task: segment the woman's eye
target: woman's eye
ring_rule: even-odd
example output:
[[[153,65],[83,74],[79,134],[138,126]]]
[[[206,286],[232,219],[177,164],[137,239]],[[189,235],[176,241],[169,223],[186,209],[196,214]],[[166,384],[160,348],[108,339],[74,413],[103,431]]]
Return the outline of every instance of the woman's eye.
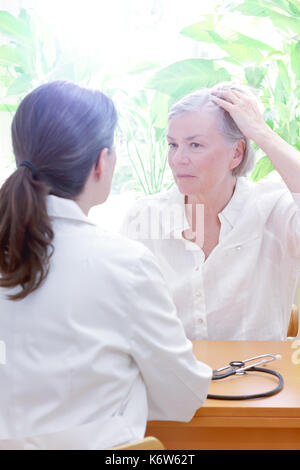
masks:
[[[176,144],[174,143],[169,142],[168,144],[169,150],[174,149],[176,146]]]
[[[191,145],[191,147],[195,149],[199,149],[201,146],[201,144],[194,142],[192,142]]]

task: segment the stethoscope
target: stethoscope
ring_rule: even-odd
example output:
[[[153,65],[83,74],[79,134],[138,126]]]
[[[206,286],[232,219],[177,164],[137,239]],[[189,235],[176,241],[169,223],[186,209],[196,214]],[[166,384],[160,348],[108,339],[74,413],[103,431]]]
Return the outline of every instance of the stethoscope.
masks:
[[[261,372],[269,374],[276,376],[279,380],[278,385],[273,389],[269,391],[255,394],[247,395],[222,395],[208,394],[207,398],[223,400],[242,400],[260,398],[271,396],[279,392],[283,388],[284,382],[283,378],[281,374],[271,369],[263,368],[258,366],[272,361],[277,359],[281,359],[282,356],[279,354],[265,354],[257,356],[241,361],[231,361],[228,366],[213,370],[212,380],[216,380],[223,379],[230,376],[235,375],[242,375],[247,373],[247,371],[252,371]],[[245,364],[261,358],[267,358],[254,363],[255,364],[245,365]]]

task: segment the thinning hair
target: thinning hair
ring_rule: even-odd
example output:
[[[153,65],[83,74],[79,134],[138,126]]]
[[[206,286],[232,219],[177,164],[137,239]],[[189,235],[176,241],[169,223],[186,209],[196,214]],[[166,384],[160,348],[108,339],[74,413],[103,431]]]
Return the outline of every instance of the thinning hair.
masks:
[[[253,93],[250,87],[240,85],[236,85],[230,82],[224,82],[218,84],[211,88],[204,88],[196,91],[185,96],[171,107],[168,117],[169,122],[176,116],[181,114],[195,112],[205,109],[214,111],[217,115],[217,125],[220,132],[230,143],[235,143],[242,139],[245,143],[244,155],[240,164],[232,170],[233,175],[239,176],[243,176],[249,173],[252,169],[254,165],[255,155],[250,141],[240,130],[228,112],[213,102],[212,97],[212,92],[216,92],[226,90],[236,90],[248,95],[253,96]]]

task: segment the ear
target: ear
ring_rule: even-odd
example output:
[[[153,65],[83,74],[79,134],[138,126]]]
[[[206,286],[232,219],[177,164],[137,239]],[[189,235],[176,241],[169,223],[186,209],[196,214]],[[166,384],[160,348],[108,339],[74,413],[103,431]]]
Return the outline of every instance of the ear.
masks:
[[[101,152],[99,153],[97,161],[95,165],[94,164],[93,172],[96,179],[101,179],[106,170],[107,164],[107,158],[109,153],[109,149],[107,148],[103,148]]]
[[[240,139],[235,145],[234,149],[234,153],[230,163],[230,169],[232,170],[238,166],[241,162],[243,159],[246,147],[246,143],[244,139]]]

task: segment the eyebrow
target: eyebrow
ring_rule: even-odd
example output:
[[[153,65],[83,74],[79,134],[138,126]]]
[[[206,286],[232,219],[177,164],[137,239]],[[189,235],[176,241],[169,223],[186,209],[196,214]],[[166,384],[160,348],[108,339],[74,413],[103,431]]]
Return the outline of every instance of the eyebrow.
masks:
[[[191,140],[192,140],[198,137],[206,137],[200,134],[197,134],[186,138],[184,139],[188,141]],[[176,139],[168,135],[166,137],[172,140],[176,140]]]

